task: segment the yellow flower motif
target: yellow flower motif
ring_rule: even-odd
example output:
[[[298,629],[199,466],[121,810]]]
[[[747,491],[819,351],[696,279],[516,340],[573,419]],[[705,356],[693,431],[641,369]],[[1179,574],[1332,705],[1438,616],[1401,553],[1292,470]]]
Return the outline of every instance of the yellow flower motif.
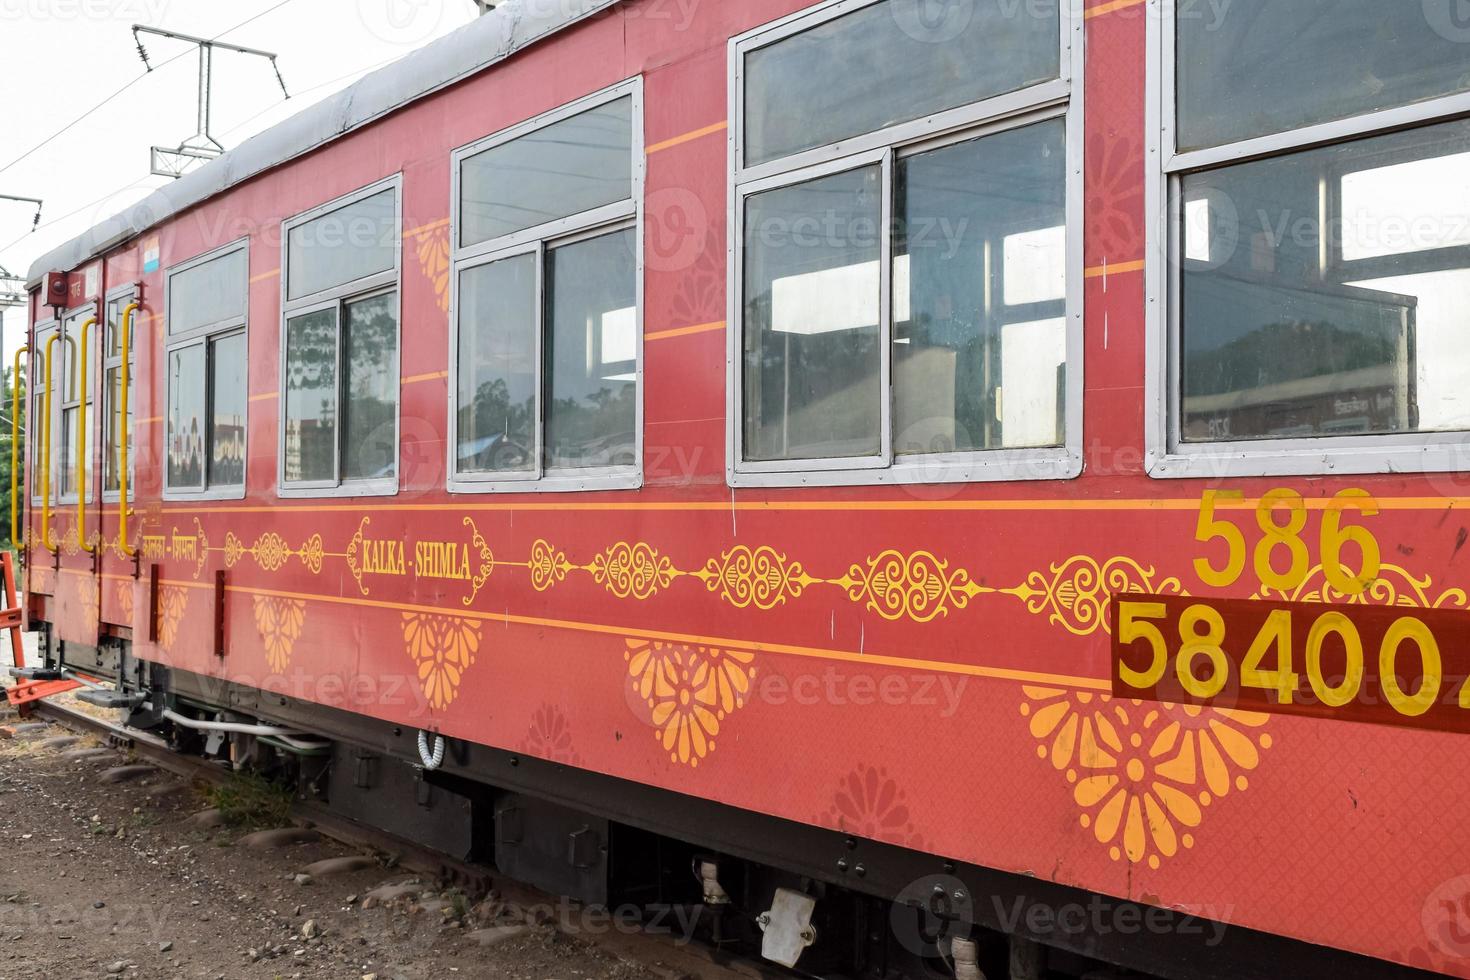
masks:
[[[305,601],[268,596],[254,596],[254,620],[263,640],[268,664],[273,673],[282,674],[288,668],[294,644],[302,632],[306,610]]]
[[[1204,808],[1233,790],[1247,789],[1247,773],[1260,765],[1260,750],[1271,747],[1271,735],[1251,731],[1265,726],[1269,716],[1256,712],[1122,701],[1100,694],[1027,686],[1021,713],[1030,718],[1030,731],[1039,741],[1037,752],[1073,784],[1073,801],[1085,811],[1078,817],[1115,860],[1146,863],[1152,868],[1194,844],[1193,831],[1202,824]]]
[[[134,608],[134,593],[132,581],[116,581],[115,586],[115,601],[118,608],[121,623],[131,625],[133,620]]]
[[[459,617],[419,613],[403,613],[401,623],[407,653],[416,665],[418,678],[430,707],[436,710],[447,708],[455,699],[464,675],[474,663],[481,639],[481,627],[477,621]]]
[[[634,693],[648,705],[654,734],[674,762],[695,767],[715,749],[715,739],[726,716],[743,706],[754,673],[752,653],[682,645],[670,642],[628,639],[625,657],[628,663],[628,676]]]
[[[180,586],[162,586],[159,592],[159,613],[158,630],[159,644],[165,649],[170,649],[177,638],[180,624],[186,610],[188,601],[188,590]]]
[[[449,276],[450,272],[448,230],[446,226],[421,235],[417,243],[416,252],[422,274],[429,279],[434,291],[436,303],[442,311],[447,313],[449,302]]]

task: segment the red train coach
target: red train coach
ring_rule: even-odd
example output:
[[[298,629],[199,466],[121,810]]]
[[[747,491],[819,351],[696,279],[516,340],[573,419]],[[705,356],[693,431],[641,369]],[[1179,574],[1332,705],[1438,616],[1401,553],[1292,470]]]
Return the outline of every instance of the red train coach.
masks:
[[[105,677],[87,696],[192,749],[286,761],[343,812],[588,901],[694,903],[723,942],[816,975],[1080,975],[1105,963],[1162,976],[1400,975],[1418,968],[1470,977],[1470,843],[1467,838],[1466,462],[1470,193],[1466,30],[1447,3],[972,0],[517,1],[265,133],[40,260],[32,270],[25,602],[46,658],[30,675]],[[233,750],[203,739],[225,723]]]

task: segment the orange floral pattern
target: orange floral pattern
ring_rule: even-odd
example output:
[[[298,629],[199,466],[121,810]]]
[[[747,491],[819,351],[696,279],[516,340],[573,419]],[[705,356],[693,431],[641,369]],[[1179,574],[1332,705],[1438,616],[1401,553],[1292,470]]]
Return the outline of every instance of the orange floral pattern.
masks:
[[[254,620],[263,642],[268,665],[273,673],[282,674],[288,669],[292,651],[303,630],[306,611],[305,601],[271,596],[254,596]]]
[[[442,226],[419,234],[416,253],[421,273],[429,280],[434,292],[436,303],[442,312],[448,313],[449,303],[450,255],[448,226]]]
[[[715,740],[728,716],[743,706],[755,673],[753,652],[733,651],[654,640],[627,639],[625,655],[632,692],[647,705],[654,734],[673,763],[695,767],[716,748]]]
[[[1103,694],[1025,685],[1021,714],[1029,718],[1030,732],[1038,741],[1037,756],[1065,775],[1081,813],[1078,821],[1108,848],[1110,857],[1158,868],[1163,861],[1194,845],[1194,832],[1203,824],[1205,808],[1234,791],[1244,791],[1273,738],[1263,731],[1270,717],[1263,713],[1119,700]]]
[[[481,627],[477,621],[461,617],[422,613],[403,613],[401,624],[406,651],[416,666],[416,675],[430,707],[436,710],[446,709],[456,698],[465,674],[473,665],[481,643]]]
[[[189,596],[188,590],[181,586],[162,586],[159,591],[158,628],[159,645],[166,650],[171,649],[178,636],[180,624],[187,609]]]

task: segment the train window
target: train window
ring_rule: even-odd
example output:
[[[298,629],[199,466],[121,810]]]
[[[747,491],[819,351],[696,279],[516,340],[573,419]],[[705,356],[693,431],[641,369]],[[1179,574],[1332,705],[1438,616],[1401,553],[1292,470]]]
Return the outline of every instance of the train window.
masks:
[[[960,19],[923,17],[912,0],[841,0],[736,39],[731,61],[737,84],[735,279],[730,316],[730,482],[739,487],[1071,478],[1081,467],[1080,113],[1069,88],[1080,63],[1080,23],[1062,4],[1012,12],[982,3]],[[818,92],[794,84],[794,73],[828,62],[870,66],[859,79]]]
[[[641,338],[638,203],[642,193],[641,91],[635,79],[456,151],[454,163],[458,187],[455,228],[452,375],[450,489],[463,491],[616,489],[641,484]],[[574,148],[549,169],[537,163],[562,142]]]
[[[135,299],[137,287],[130,285],[109,293],[106,304],[106,317],[103,353],[102,414],[101,422],[104,500],[117,500],[120,493],[120,429],[117,409],[120,404],[123,356],[121,333],[123,312]],[[126,355],[130,365],[129,377],[128,417],[130,422],[136,418],[136,403],[137,387],[133,352],[137,346],[137,335],[142,324],[141,311],[134,311],[130,332],[130,345]],[[133,434],[134,426],[129,423],[128,467],[130,500],[135,494],[136,455],[134,451],[136,444]]]
[[[1177,96],[1164,84],[1159,101],[1164,171],[1149,204],[1170,231],[1152,261],[1151,386],[1148,470],[1161,477],[1464,469],[1464,433],[1470,430],[1470,355],[1464,348],[1459,312],[1470,304],[1470,125],[1461,118],[1470,95],[1460,52],[1416,5],[1412,15],[1393,3],[1307,1],[1293,4],[1245,3],[1233,7],[1207,32],[1185,4],[1159,32],[1155,78],[1176,44]],[[1302,46],[1337,51],[1334,57],[1301,59]],[[1266,55],[1289,40],[1293,54],[1280,60]]]
[[[238,497],[244,494],[247,384],[245,347],[248,316],[248,244],[242,239],[168,270],[166,278],[166,437],[164,467],[165,497],[189,496]],[[106,356],[120,366],[120,354],[109,349]]]
[[[580,214],[632,198],[632,96],[624,96],[494,144],[462,159],[459,168],[459,244],[470,246],[565,217]]]
[[[288,299],[294,301],[382,273],[392,272],[396,266],[398,231],[396,189],[390,188],[334,208],[318,217],[292,225],[287,242],[287,281]]]
[[[1174,24],[1177,40],[1177,143],[1179,150],[1216,146],[1422,102],[1470,89],[1463,52],[1470,25],[1453,21],[1455,3],[1427,0],[1423,4],[1366,0],[1237,0],[1217,15],[1208,0],[1179,0]]]
[[[44,355],[50,337],[58,331],[58,323],[54,320],[39,322],[34,327],[32,353],[26,362],[30,373],[30,382],[27,388],[30,404],[26,422],[29,437],[26,441],[31,461],[29,490],[33,504],[39,506],[41,502],[43,455],[43,441],[45,437],[45,405],[46,377]],[[54,495],[57,484],[54,468],[55,462],[53,452],[53,468],[50,486]],[[53,352],[64,345],[59,342],[52,347]],[[57,378],[61,369],[54,368]]]
[[[56,348],[60,362],[53,370],[53,383],[58,390],[53,396],[53,421],[52,452],[55,457],[53,464],[56,478],[53,488],[59,499],[76,499],[80,487],[86,485],[85,473],[78,473],[78,425],[82,393],[78,369],[80,336],[83,325],[97,314],[95,306],[90,304],[82,308],[66,312],[61,323],[61,339]],[[99,332],[95,324],[88,331],[89,359],[98,341]]]
[[[927,0],[883,0],[870,3],[837,3],[814,26],[798,20],[789,30],[764,31],[759,45],[746,45],[743,55],[743,164],[748,167],[1061,78],[1061,0],[1041,0],[1013,4],[993,2],[930,5]],[[812,79],[826,79],[830,84],[811,84]]]
[[[286,221],[284,267],[288,272],[282,336],[281,495],[372,495],[397,493],[399,386],[399,262],[401,177],[395,176]]]

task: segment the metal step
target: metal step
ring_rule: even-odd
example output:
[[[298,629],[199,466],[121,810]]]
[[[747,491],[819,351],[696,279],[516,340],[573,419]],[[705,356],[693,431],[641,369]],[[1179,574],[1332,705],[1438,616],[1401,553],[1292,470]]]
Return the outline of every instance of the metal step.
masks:
[[[112,689],[85,689],[76,694],[77,700],[96,707],[110,709],[137,709],[147,697],[141,692],[129,692]]]
[[[55,681],[64,679],[61,669],[36,667],[20,668],[10,667],[8,671],[11,677],[22,680],[33,681]]]

